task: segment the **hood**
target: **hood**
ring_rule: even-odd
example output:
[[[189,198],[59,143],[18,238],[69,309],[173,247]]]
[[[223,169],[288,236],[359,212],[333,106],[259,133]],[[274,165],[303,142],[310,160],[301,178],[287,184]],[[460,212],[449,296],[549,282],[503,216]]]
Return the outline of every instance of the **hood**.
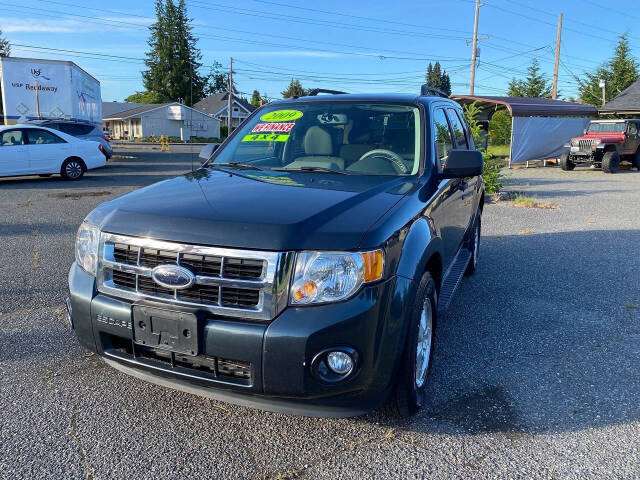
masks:
[[[624,142],[626,138],[626,134],[623,132],[588,132],[582,136],[574,138],[574,140],[582,140],[580,139],[588,140],[599,139],[603,143],[620,143]]]
[[[223,171],[215,169],[201,169],[179,177],[154,184],[100,205],[87,217],[88,221],[108,232],[205,245],[279,251],[312,249],[319,250],[340,250],[357,248],[365,232],[418,184],[415,178],[405,179],[398,177],[320,174],[301,172]]]

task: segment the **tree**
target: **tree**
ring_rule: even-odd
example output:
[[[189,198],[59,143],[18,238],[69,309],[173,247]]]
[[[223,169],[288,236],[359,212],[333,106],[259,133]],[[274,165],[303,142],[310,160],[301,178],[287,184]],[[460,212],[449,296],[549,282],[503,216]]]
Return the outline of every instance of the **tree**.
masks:
[[[2,31],[0,28],[0,57],[6,57],[10,56],[11,50],[9,41],[5,39],[2,35]],[[2,100],[1,102],[0,100],[0,112],[3,112]],[[1,85],[0,88],[0,99],[2,98],[2,94]]]
[[[493,145],[507,145],[511,143],[511,133],[512,119],[507,109],[500,109],[494,113],[489,123],[489,142]]]
[[[255,107],[259,107],[263,101],[261,96],[258,90],[254,90],[252,95],[251,102],[249,103]]]
[[[528,76],[523,80],[516,80],[514,77],[509,84],[507,96],[518,97],[552,98],[552,87],[543,74],[540,73],[540,67],[538,59],[534,58],[531,64],[528,68]]]
[[[0,28],[0,57],[9,57],[11,52],[11,49],[9,41],[2,36],[2,31]]]
[[[204,97],[204,89],[207,79],[198,73],[200,66],[201,54],[196,45],[197,40],[192,33],[191,21],[188,17],[184,0],[179,0],[178,5],[172,0],[156,0],[156,22],[150,26],[149,50],[145,63],[148,69],[142,73],[144,86],[147,92],[156,94],[161,101],[175,101],[181,98],[185,104],[191,105]]]
[[[451,83],[450,78],[446,71],[442,71],[439,61],[436,61],[434,66],[430,63],[429,63],[426,75],[425,74],[426,85],[433,88],[437,89],[447,94],[447,95],[451,95]]]
[[[228,90],[228,72],[225,72],[221,63],[215,60],[211,67],[210,72],[207,78],[207,84],[205,88],[205,94],[210,95],[218,93],[226,93]],[[234,81],[233,88],[234,93],[238,93]]]
[[[137,92],[125,98],[125,102],[139,103],[144,104],[149,104],[162,103],[163,100],[157,93],[145,91],[146,92]]]
[[[613,57],[593,73],[585,73],[586,79],[577,79],[579,84],[578,88],[582,102],[593,105],[602,106],[602,90],[599,85],[601,80],[605,80],[606,84],[605,89],[605,99],[608,101],[619,94],[637,80],[640,74],[638,63],[631,55],[628,36],[628,32],[620,35]]]
[[[290,83],[287,89],[281,92],[283,98],[288,98],[305,96],[309,92],[303,88],[299,80],[292,78]]]

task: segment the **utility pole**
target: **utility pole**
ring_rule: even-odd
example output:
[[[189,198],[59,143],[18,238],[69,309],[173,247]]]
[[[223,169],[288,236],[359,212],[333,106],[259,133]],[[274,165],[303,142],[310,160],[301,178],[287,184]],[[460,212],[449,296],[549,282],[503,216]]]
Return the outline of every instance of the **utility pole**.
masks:
[[[559,15],[557,34],[556,46],[555,55],[555,63],[553,79],[552,99],[556,99],[557,97],[558,71],[560,55],[560,50],[562,31],[562,27],[563,15],[561,12]]]
[[[230,66],[228,78],[228,135],[230,135],[232,130],[232,110],[233,88],[233,60],[234,59],[230,58]]]
[[[606,102],[606,81],[605,79],[601,79],[599,83],[600,88],[601,86],[602,92],[602,106],[604,106]]]
[[[478,25],[479,11],[480,7],[485,5],[480,3],[480,0],[476,0],[475,12],[474,31],[472,42],[472,58],[471,67],[470,90],[470,95],[474,94],[475,72],[476,68],[477,56],[478,51],[477,46],[478,39],[479,41],[488,37],[478,38]]]

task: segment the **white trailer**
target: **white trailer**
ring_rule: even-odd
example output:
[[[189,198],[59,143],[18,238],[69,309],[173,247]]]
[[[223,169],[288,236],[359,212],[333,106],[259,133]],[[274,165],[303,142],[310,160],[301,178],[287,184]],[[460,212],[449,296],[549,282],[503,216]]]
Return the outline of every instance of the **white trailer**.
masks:
[[[0,80],[2,88],[2,101],[5,124],[16,124],[19,119],[50,118],[78,119],[88,121],[98,125],[102,123],[102,107],[100,82],[71,61],[65,61],[11,57],[1,57],[0,62]]]

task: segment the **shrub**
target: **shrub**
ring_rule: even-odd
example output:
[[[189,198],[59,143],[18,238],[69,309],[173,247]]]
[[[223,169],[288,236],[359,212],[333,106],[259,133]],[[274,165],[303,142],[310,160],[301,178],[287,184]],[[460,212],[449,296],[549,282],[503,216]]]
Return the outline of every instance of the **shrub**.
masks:
[[[501,109],[494,113],[489,124],[489,141],[491,145],[508,145],[511,141],[511,129],[512,125],[511,121],[511,117],[509,113],[506,109]]]

